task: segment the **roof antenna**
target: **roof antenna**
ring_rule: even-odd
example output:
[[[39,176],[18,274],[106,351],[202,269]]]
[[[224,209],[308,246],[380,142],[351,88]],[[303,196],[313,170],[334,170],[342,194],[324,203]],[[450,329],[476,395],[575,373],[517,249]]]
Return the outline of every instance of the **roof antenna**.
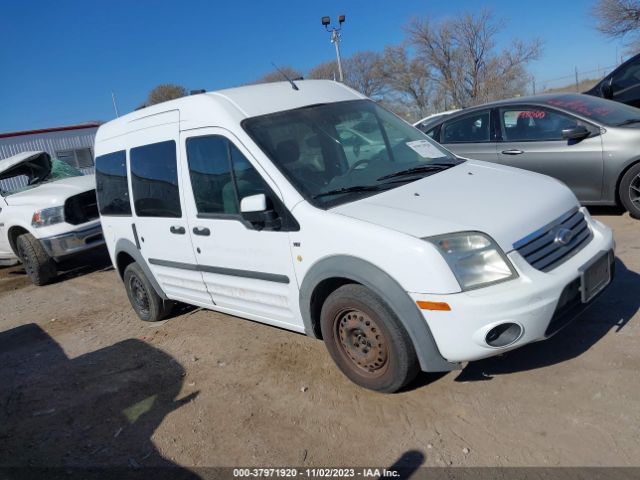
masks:
[[[278,72],[289,82],[294,90],[299,90],[299,89],[292,79],[291,79],[273,62],[271,62],[271,63]]]

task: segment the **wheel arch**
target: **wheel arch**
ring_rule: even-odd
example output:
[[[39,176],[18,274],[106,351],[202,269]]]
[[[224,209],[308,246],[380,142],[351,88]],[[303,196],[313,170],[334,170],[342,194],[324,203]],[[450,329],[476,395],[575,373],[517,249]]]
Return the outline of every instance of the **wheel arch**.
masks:
[[[26,233],[30,233],[28,229],[18,225],[16,225],[9,228],[8,232],[8,236],[9,244],[14,254],[19,258],[17,248],[17,238],[21,235]]]
[[[168,300],[166,295],[155,278],[148,265],[144,259],[139,249],[130,241],[126,239],[121,239],[116,243],[115,250],[115,266],[121,281],[124,277],[124,271],[129,264],[134,262],[138,264],[146,276],[156,292],[163,300]]]
[[[360,258],[344,255],[337,255],[320,259],[307,271],[300,288],[300,309],[307,335],[321,339],[319,320],[322,303],[332,291],[347,283],[355,283],[365,286],[382,298],[395,313],[409,335],[416,351],[422,371],[449,371],[459,368],[459,364],[449,362],[440,354],[432,334],[422,314],[413,301],[396,280],[392,278],[389,274],[373,264]]]
[[[620,192],[620,187],[622,180],[627,172],[632,168],[640,163],[640,156],[630,162],[624,166],[622,170],[620,171],[616,180],[614,195],[615,200],[617,205],[622,205],[621,201]]]

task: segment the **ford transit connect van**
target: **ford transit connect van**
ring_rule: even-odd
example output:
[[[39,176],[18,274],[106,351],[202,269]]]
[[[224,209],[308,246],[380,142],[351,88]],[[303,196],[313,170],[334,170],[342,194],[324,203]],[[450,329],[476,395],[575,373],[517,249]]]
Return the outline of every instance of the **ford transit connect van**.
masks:
[[[99,209],[108,250],[134,309],[142,320],[153,321],[165,318],[176,300],[321,338],[340,369],[355,383],[377,391],[394,392],[410,381],[418,371],[449,371],[464,362],[492,356],[551,336],[587,306],[610,283],[614,258],[612,232],[581,208],[572,192],[557,180],[530,172],[457,157],[399,118],[344,85],[329,81],[300,81],[256,85],[191,96],[142,109],[100,126],[96,139],[96,178]]]

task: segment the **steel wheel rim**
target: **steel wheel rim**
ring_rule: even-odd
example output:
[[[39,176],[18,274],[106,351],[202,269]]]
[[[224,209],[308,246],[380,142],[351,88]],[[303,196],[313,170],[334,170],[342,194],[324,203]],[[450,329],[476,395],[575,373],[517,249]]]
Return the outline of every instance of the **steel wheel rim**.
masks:
[[[366,313],[356,309],[350,309],[339,312],[334,319],[336,342],[341,353],[357,370],[361,375],[372,377],[378,377],[384,374],[388,366],[389,355],[386,339],[378,324]]]
[[[640,208],[640,173],[631,181],[629,188],[629,195],[631,202],[635,204]]]
[[[131,293],[131,296],[135,305],[140,312],[145,315],[149,313],[149,301],[147,293],[142,283],[136,276],[132,276],[129,281],[129,285]]]

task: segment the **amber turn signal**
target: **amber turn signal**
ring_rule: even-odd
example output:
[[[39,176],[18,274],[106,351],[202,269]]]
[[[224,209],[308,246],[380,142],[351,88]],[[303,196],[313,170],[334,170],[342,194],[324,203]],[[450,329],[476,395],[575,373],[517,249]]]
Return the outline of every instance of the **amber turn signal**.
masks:
[[[416,302],[420,309],[426,310],[449,311],[451,310],[450,306],[447,303],[443,302],[420,301],[419,301]]]

